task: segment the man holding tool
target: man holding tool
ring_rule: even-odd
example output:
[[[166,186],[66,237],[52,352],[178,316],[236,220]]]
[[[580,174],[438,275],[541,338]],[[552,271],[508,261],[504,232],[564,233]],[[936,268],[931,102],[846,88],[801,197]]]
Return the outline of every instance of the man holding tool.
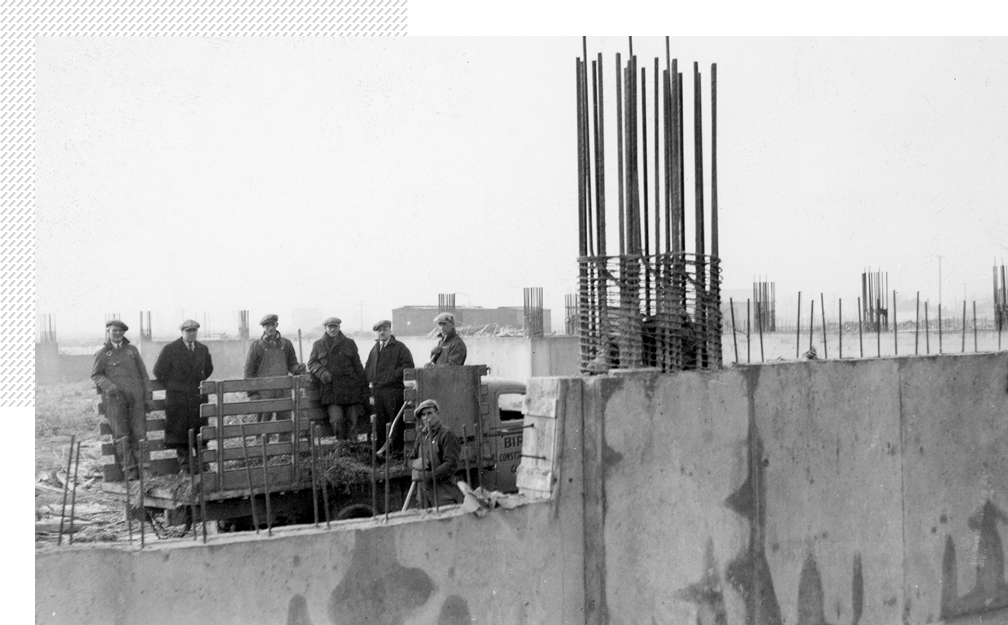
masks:
[[[456,435],[443,425],[439,413],[439,405],[434,399],[426,399],[416,407],[415,412],[420,429],[410,456],[413,481],[417,484],[417,490],[420,506],[424,508],[462,502],[462,495],[455,483],[455,478],[460,452],[460,443]]]
[[[366,377],[371,387],[374,404],[374,411],[377,416],[378,455],[402,455],[404,447],[402,420],[393,428],[389,442],[385,440],[386,425],[392,423],[404,404],[404,387],[403,373],[405,369],[414,367],[413,357],[409,349],[391,334],[391,320],[380,320],[372,326],[376,336],[375,343],[370,352],[365,367]]]

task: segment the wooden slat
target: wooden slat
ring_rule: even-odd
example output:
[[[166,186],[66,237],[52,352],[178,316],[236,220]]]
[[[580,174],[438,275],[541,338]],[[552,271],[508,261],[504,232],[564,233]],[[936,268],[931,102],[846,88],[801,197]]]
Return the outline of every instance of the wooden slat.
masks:
[[[274,443],[266,445],[267,458],[272,458],[279,455],[291,455],[293,452],[293,444],[289,442],[283,443]],[[246,457],[241,446],[236,447],[225,447],[223,455],[225,461],[238,460],[242,460]],[[257,444],[250,444],[247,448],[247,453],[250,460],[261,459],[261,445]],[[204,462],[218,462],[218,450],[214,449],[207,449],[202,452],[202,457]]]
[[[154,419],[148,418],[146,421],[146,431],[149,433],[159,431],[163,431],[165,419],[159,418]],[[111,436],[112,434],[111,426],[105,421],[99,423],[99,434],[104,435]]]
[[[244,423],[244,431],[246,436],[266,434],[288,433],[293,431],[293,421],[289,420],[271,421],[259,423]],[[223,434],[223,439],[241,438],[242,425],[224,425]],[[218,434],[216,426],[205,426],[200,429],[204,441],[217,440]],[[307,431],[309,426],[307,421],[302,420],[299,424],[299,431]]]
[[[165,449],[163,439],[148,439],[146,445],[147,451],[152,452],[161,451]],[[114,451],[113,442],[103,442],[101,446],[101,453],[105,456],[113,456],[115,452]]]
[[[159,459],[151,460],[148,468],[151,474],[158,475],[174,474],[179,472],[178,462],[173,456],[172,458]],[[123,481],[123,474],[121,469],[118,464],[112,463],[102,465],[103,479],[106,481],[115,481],[119,482]]]
[[[283,411],[292,411],[294,402],[291,398],[251,400],[223,404],[222,409],[224,416],[228,416]],[[200,408],[201,417],[217,417],[217,406],[213,404],[202,404]]]
[[[247,492],[247,475],[244,469],[238,470],[224,470],[222,479],[215,473],[209,472],[204,474],[204,482],[208,491],[221,490],[237,490]],[[270,489],[272,493],[284,490],[288,490],[295,485],[292,481],[295,474],[291,465],[267,466]],[[257,467],[251,474],[251,480],[253,488],[264,486],[262,467]],[[308,484],[310,488],[310,479]]]

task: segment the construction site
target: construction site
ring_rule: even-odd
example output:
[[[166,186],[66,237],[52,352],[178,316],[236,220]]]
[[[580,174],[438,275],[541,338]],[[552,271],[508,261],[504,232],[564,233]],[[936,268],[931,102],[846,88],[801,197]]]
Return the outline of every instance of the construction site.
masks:
[[[719,94],[719,66],[678,59],[674,39],[623,40],[618,53],[596,51],[586,37],[568,75],[556,79],[577,130],[571,136],[567,231],[554,234],[577,242],[567,293],[530,286],[501,306],[457,305],[454,291],[390,305],[392,331],[413,355],[396,424],[406,425],[405,443],[425,454],[416,408],[427,399],[439,401],[445,424],[461,441],[460,465],[450,479],[463,502],[422,505],[408,460],[381,457],[376,418],[362,419],[348,441],[335,436],[314,377],[304,369],[286,376],[249,379],[242,371],[258,330],[249,320],[267,311],[259,303],[233,311],[218,331],[200,331],[215,372],[199,386],[207,425],[190,434],[190,471],[164,446],[166,386],[154,379],[138,480],[122,471],[102,397],[89,376],[107,337],[61,340],[54,318],[39,310],[36,338],[36,508],[35,617],[37,623],[428,623],[676,623],[706,625],[1008,623],[1005,534],[1008,523],[1008,301],[1004,261],[970,269],[986,284],[984,293],[930,294],[891,271],[870,265],[842,277],[852,298],[786,287],[773,275],[754,276],[750,288],[725,288],[725,222],[753,217],[719,208],[718,153],[732,150],[732,138],[717,134]],[[155,330],[150,312],[105,315],[131,324],[129,337],[149,369],[177,335]],[[436,360],[437,323],[449,313],[468,351],[462,366],[428,366]],[[301,366],[313,342],[324,337],[328,321],[284,322]],[[360,332],[345,331],[364,360],[375,342],[361,311]],[[266,411],[288,416],[262,422],[253,416]]]

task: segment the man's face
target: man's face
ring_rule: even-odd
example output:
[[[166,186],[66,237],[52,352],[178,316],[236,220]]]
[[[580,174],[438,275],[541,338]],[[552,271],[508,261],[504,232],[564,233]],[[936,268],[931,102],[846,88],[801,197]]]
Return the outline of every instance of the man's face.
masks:
[[[339,332],[341,326],[338,324],[330,324],[325,327],[326,334],[330,337],[335,338]]]
[[[376,340],[383,342],[388,341],[391,335],[391,330],[389,326],[383,326],[375,332]]]
[[[422,409],[422,413],[417,416],[421,421],[424,433],[437,433],[441,428],[441,422],[439,414],[437,410],[431,407]]]
[[[277,323],[268,322],[262,326],[267,337],[272,338],[277,334]]]
[[[188,344],[195,342],[197,335],[197,328],[188,328],[182,331],[182,337],[185,343]]]
[[[110,340],[114,343],[118,343],[122,341],[125,331],[121,327],[117,326],[110,326],[109,331]]]
[[[451,332],[454,328],[454,322],[445,320],[447,321],[441,321],[437,324],[442,335],[446,335]]]

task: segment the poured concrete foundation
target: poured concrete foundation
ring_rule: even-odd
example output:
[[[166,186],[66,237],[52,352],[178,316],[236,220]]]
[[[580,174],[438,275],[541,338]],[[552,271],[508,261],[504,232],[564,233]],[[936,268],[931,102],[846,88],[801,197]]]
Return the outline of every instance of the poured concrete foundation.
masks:
[[[754,365],[713,372],[668,373],[634,372],[603,377],[533,379],[529,385],[527,429],[519,480],[527,502],[513,510],[496,509],[482,518],[461,511],[393,516],[393,521],[354,521],[335,529],[288,528],[269,537],[213,536],[207,545],[184,540],[136,549],[84,546],[37,553],[36,564],[36,621],[42,623],[277,622],[296,623],[849,623],[1008,622],[1003,543],[1008,507],[1008,353]]]

